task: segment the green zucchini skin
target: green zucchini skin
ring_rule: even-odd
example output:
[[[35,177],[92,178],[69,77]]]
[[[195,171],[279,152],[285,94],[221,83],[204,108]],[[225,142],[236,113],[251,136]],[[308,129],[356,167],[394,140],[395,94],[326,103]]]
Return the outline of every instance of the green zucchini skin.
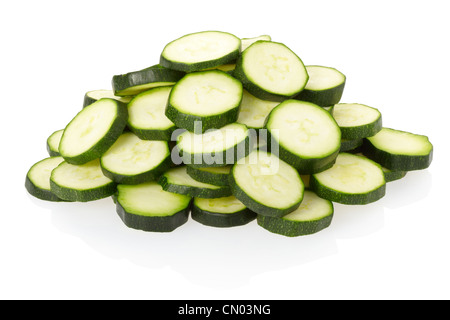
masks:
[[[128,126],[129,130],[132,132],[141,139],[144,140],[155,140],[170,141],[172,137],[173,132],[177,129],[176,126],[172,126],[172,127],[164,130],[154,129],[141,129],[133,127],[129,125]]]
[[[120,96],[135,95],[141,92],[149,89],[150,88],[139,89],[128,94],[126,90],[130,91],[134,87],[140,86],[153,83],[162,82],[172,82],[174,83],[181,79],[186,73],[178,71],[172,69],[168,69],[161,65],[154,65],[152,66],[141,70],[119,75],[114,75],[112,79],[112,84],[113,90],[115,95]]]
[[[62,130],[58,130],[52,133],[48,138],[46,143],[46,147],[48,154],[52,157],[54,157],[61,156],[59,152],[59,149],[57,145],[53,145],[52,140],[53,139],[55,135],[61,134],[61,137],[64,130],[63,128]],[[59,140],[60,142],[60,139]]]
[[[323,185],[318,182],[314,175],[310,175],[310,187],[316,194],[322,198],[335,202],[343,204],[352,205],[362,205],[371,203],[376,201],[380,199],[385,196],[386,190],[386,184],[381,185],[380,187],[376,189],[366,193],[352,194],[348,194],[337,191],[327,187]]]
[[[385,168],[383,169],[386,182],[390,182],[401,179],[402,178],[406,176],[407,172],[408,171],[393,171]]]
[[[87,151],[76,156],[67,156],[63,154],[62,155],[65,161],[71,164],[78,165],[84,164],[101,157],[114,143],[123,132],[127,125],[128,116],[128,112],[127,105],[114,99],[109,99],[115,101],[117,108],[116,117],[112,124],[108,133],[93,146]]]
[[[289,237],[294,237],[308,235],[316,233],[330,226],[333,218],[333,213],[322,219],[310,221],[302,221],[302,222],[286,220],[282,218],[278,218],[274,217],[259,215],[257,217],[257,221],[258,225],[271,232]]]
[[[27,176],[25,180],[25,187],[29,194],[38,199],[47,201],[56,202],[60,202],[67,201],[62,199],[55,195],[52,191],[43,189],[38,187],[30,180],[28,176]]]
[[[343,83],[333,88],[328,89],[319,91],[314,90],[304,89],[297,95],[293,99],[304,101],[307,101],[318,105],[322,107],[326,107],[331,106],[338,103],[341,99],[344,91],[345,85],[345,80]]]
[[[212,60],[195,63],[191,64],[187,64],[179,62],[167,60],[162,54],[160,60],[160,65],[170,69],[188,73],[194,72],[217,67],[227,64],[232,64],[236,61],[240,54],[239,50],[236,50],[224,56],[219,59]]]
[[[87,190],[80,190],[69,188],[64,187],[59,185],[50,179],[51,191],[60,198],[67,201],[80,202],[88,202],[103,199],[111,196],[117,191],[117,187],[116,183],[112,182],[108,184],[95,188]]]
[[[363,138],[372,136],[379,132],[382,128],[382,117],[380,114],[380,116],[376,121],[366,125],[351,127],[340,127],[341,133],[343,139],[350,140],[363,139]]]
[[[411,155],[393,154],[377,148],[367,139],[364,139],[362,150],[365,156],[374,161],[378,163],[382,166],[393,171],[407,171],[420,170],[425,169],[429,167],[432,161],[433,157],[433,149],[431,149],[430,153],[426,155]]]
[[[191,215],[192,219],[204,225],[214,227],[222,228],[226,228],[245,225],[256,219],[256,214],[247,208],[237,212],[224,214],[225,213],[220,213],[203,210],[193,204],[192,211]]]
[[[345,139],[341,139],[341,145],[339,153],[340,152],[350,152],[354,150],[357,150],[357,148],[361,147],[363,143],[363,139],[350,139],[352,140]]]
[[[167,177],[163,173],[158,180],[158,183],[162,186],[163,190],[170,192],[181,194],[188,195],[192,197],[207,198],[217,198],[231,196],[231,189],[226,186],[216,189],[201,188],[187,185],[179,185],[170,183]]]
[[[200,182],[206,183],[218,186],[229,186],[228,179],[228,175],[230,174],[217,173],[213,173],[201,170],[198,169],[198,168],[187,165],[187,171],[188,175],[192,177],[194,179]]]
[[[125,225],[130,228],[144,231],[149,232],[171,232],[187,222],[189,218],[190,206],[170,216],[144,216],[131,213],[127,212],[121,204],[116,200],[116,211],[119,216]]]

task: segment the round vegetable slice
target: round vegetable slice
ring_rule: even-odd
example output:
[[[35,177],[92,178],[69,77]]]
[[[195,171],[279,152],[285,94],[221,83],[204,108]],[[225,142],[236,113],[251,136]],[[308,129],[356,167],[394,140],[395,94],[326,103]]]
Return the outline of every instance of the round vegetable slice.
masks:
[[[116,192],[116,183],[104,175],[101,168],[99,159],[97,159],[82,165],[76,165],[70,164],[64,161],[52,171],[50,181],[51,191],[60,198],[69,201],[74,201],[85,202],[92,201],[108,197],[112,195]]]
[[[187,165],[187,171],[188,175],[192,177],[195,180],[205,183],[220,186],[229,186],[228,180],[228,176],[231,170],[231,165],[220,167],[194,167]]]
[[[351,205],[366,204],[377,201],[385,195],[386,183],[383,170],[379,164],[363,156],[346,153],[340,153],[337,158],[335,164],[331,168],[319,173],[311,175],[310,182],[311,189],[316,192],[318,196],[331,201]]]
[[[336,69],[328,67],[315,65],[311,66],[305,66],[308,73],[309,79],[305,87],[295,98],[296,99],[304,101],[308,101],[323,107],[327,107],[338,103],[343,95],[346,79],[345,75]]]
[[[382,117],[378,109],[361,104],[353,103],[340,103],[333,106],[332,114],[341,130],[341,134],[343,139],[351,140],[360,139],[374,135],[382,129]]]
[[[147,140],[171,140],[171,136],[176,127],[174,123],[167,118],[165,111],[172,87],[168,86],[162,87],[154,88],[139,94],[132,99],[128,105],[128,114],[129,112],[128,125],[129,129],[142,139]]]
[[[341,135],[339,127],[329,112],[318,106],[313,103],[291,99],[283,102],[273,109],[268,118],[266,124],[272,147],[272,153],[274,141],[278,146],[280,158],[298,170],[302,174],[310,174],[322,171],[332,166],[340,149]]]
[[[274,101],[262,100],[252,95],[248,91],[244,90],[241,105],[237,122],[244,124],[248,127],[258,129],[263,128],[267,117],[270,113],[279,103]]]
[[[51,191],[50,183],[50,179],[51,173],[60,163],[65,160],[61,157],[57,156],[55,157],[50,157],[42,160],[34,164],[29,170],[26,176],[25,185],[28,192],[33,196],[42,200],[51,201],[63,201]]]
[[[203,32],[199,32],[186,35],[175,40],[166,45],[161,54],[160,60],[160,64],[170,69],[188,72],[199,71],[204,69],[211,68],[226,64],[236,60],[240,52],[241,40],[235,36],[229,33],[217,31],[207,31]]]
[[[384,128],[374,136],[366,138],[363,145],[364,154],[388,169],[396,171],[407,171],[418,170],[427,168],[431,164],[433,153],[433,146],[427,136],[407,132],[390,128]]]
[[[223,71],[217,70],[204,71],[192,73],[185,76],[173,87],[166,110],[165,114],[177,127],[186,129],[192,132],[200,133],[212,128],[220,128],[237,120],[243,92],[242,84],[237,80]]]
[[[232,227],[245,225],[256,219],[256,214],[250,210],[241,202],[233,196],[225,197],[210,199],[194,198],[192,209],[192,219],[204,225],[215,227]]]
[[[251,210],[259,214],[263,215],[279,217],[287,214],[297,209],[301,202],[303,197],[304,185],[298,172],[292,167],[274,155],[260,150],[255,150],[251,154],[234,165],[229,176],[229,182],[233,195]]]
[[[188,221],[191,199],[189,196],[164,191],[160,185],[155,182],[149,182],[144,184],[132,185],[117,185],[117,195],[115,196],[117,212],[124,224],[130,228],[151,232],[170,232],[184,224]]]
[[[260,215],[258,215],[257,220],[258,225],[271,232],[274,233],[290,237],[294,237],[308,235],[316,233],[326,228],[331,224],[334,212],[334,208],[332,202],[320,197],[312,191],[308,190],[305,190],[303,199],[299,207],[294,211],[282,217],[271,217]]]
[[[102,154],[108,150],[115,141],[122,133],[127,123],[128,114],[126,105],[116,100],[108,98],[103,98],[81,110],[66,127],[62,136],[59,148],[59,152],[66,162],[73,164],[83,164],[99,158]]]
[[[84,97],[83,104],[83,108],[93,103],[102,98],[109,98],[117,100],[126,104],[132,99],[132,96],[128,96],[124,97],[118,96],[115,95],[113,90],[100,89],[98,90],[93,90],[86,92]]]
[[[47,150],[50,156],[53,157],[60,156],[59,150],[59,146],[62,136],[64,132],[64,129],[61,129],[54,132],[48,137],[46,147],[47,145]]]
[[[245,89],[253,95],[262,100],[282,101],[295,96],[300,93],[306,85],[308,78],[308,74],[302,60],[284,44],[275,42],[261,40],[253,43],[242,53],[237,62],[233,75],[243,83]]]
[[[117,183],[124,184],[138,184],[157,179],[160,175],[171,167],[172,163],[170,157],[170,151],[167,141],[158,141],[142,140],[131,132],[126,132],[121,135],[111,147],[101,158],[101,165],[103,173],[108,177]]]

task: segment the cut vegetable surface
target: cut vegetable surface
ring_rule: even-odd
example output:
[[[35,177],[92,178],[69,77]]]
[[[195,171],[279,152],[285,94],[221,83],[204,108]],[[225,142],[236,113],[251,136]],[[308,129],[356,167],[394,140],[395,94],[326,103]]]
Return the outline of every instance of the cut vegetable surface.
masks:
[[[344,204],[354,205],[371,203],[380,199],[385,195],[386,183],[383,171],[380,165],[372,161],[365,157],[347,153],[340,153],[337,158],[335,164],[331,168],[319,173],[311,175],[310,184],[311,189],[316,192],[318,196],[328,200]]]
[[[134,185],[117,185],[116,203],[117,213],[125,224],[128,227],[145,231],[162,232],[171,232],[188,221],[191,199],[189,196],[164,191],[160,185],[155,182],[149,182],[144,184]]]
[[[163,86],[170,86],[174,84],[185,75],[185,73],[166,68],[160,65],[154,65],[148,68],[120,75],[113,76],[112,83],[113,91],[116,96],[133,96],[152,88]]]
[[[160,60],[160,64],[170,69],[188,72],[198,71],[223,65],[235,61],[240,54],[241,40],[235,36],[229,33],[217,31],[206,31],[186,35],[173,41],[166,45],[161,54]]]
[[[188,74],[173,87],[165,113],[167,117],[179,127],[197,133],[204,132],[209,129],[220,128],[237,120],[243,92],[242,84],[237,80],[223,71],[217,70],[211,70]]]
[[[55,195],[64,200],[84,202],[96,200],[108,197],[112,195],[116,192],[116,184],[110,179],[103,174],[100,164],[100,161],[97,159],[82,165],[73,165],[64,161],[53,170],[51,174],[50,181],[51,190]]]
[[[241,41],[241,51],[243,51],[249,47],[252,44],[257,41],[263,40],[264,41],[272,41],[271,36],[267,35],[260,35],[260,36],[249,38],[242,38]]]
[[[381,131],[372,137],[368,137],[364,142],[363,149],[366,156],[372,159],[388,169],[399,171],[407,171],[425,169],[431,164],[433,153],[433,146],[427,136],[407,132],[390,128],[383,128]]]
[[[165,111],[172,87],[168,86],[162,87],[154,88],[139,94],[132,99],[128,105],[128,112],[129,116],[128,121],[128,125],[129,129],[142,139],[147,140],[171,140],[171,136],[176,127],[174,123],[167,118]]]
[[[303,174],[310,174],[322,171],[332,166],[338,153],[340,148],[341,134],[338,126],[330,113],[318,106],[309,102],[300,101],[291,99],[283,102],[272,110],[267,119],[266,127],[270,136],[269,141],[278,143],[279,149],[279,157],[291,165]]]
[[[244,225],[256,219],[256,214],[250,210],[241,202],[233,196],[225,197],[212,199],[194,198],[192,209],[192,219],[207,226],[220,227],[231,227]]]
[[[360,139],[374,135],[382,129],[382,117],[378,109],[361,104],[351,103],[340,103],[333,106],[332,114],[341,129],[342,138],[350,140]]]
[[[115,95],[113,90],[109,90],[102,89],[98,90],[94,90],[86,92],[83,102],[83,108],[93,103],[102,98],[109,98],[117,100],[124,103],[128,103],[132,98],[131,96],[122,97],[118,96]]]
[[[51,201],[63,201],[54,194],[51,190],[50,183],[50,179],[51,173],[60,163],[65,160],[61,157],[49,157],[38,162],[31,167],[26,176],[25,186],[28,192],[33,196],[42,200]]]
[[[263,128],[267,117],[272,110],[274,108],[280,103],[266,100],[262,100],[252,95],[248,91],[244,90],[241,105],[237,122],[244,124],[248,127],[258,129]]]
[[[187,173],[195,180],[205,183],[220,186],[229,186],[228,180],[228,176],[231,170],[231,165],[220,167],[194,167],[187,165]]]
[[[271,232],[290,237],[302,236],[316,233],[326,228],[331,224],[334,212],[334,208],[332,202],[328,200],[318,197],[313,191],[305,190],[303,199],[298,209],[282,217],[271,217],[260,215],[258,215],[257,220],[258,225]]]
[[[274,155],[263,151],[255,150],[251,154],[234,165],[229,176],[229,182],[234,196],[238,199],[251,210],[259,214],[279,217],[287,214],[297,209],[301,202],[303,197],[304,185],[298,172],[292,167]]]
[[[59,156],[60,156],[59,150],[59,146],[62,136],[64,132],[64,129],[62,129],[54,132],[48,137],[47,142],[47,150],[50,156],[54,157]]]
[[[59,152],[66,162],[73,164],[83,164],[98,158],[106,151],[110,148],[123,131],[126,125],[128,116],[126,105],[116,100],[108,98],[103,98],[83,109],[74,118],[67,126],[64,131],[59,147]]]
[[[159,178],[158,183],[161,184],[164,190],[171,192],[188,195],[192,197],[209,198],[216,198],[230,196],[232,192],[228,186],[218,186],[199,182],[188,175],[186,166],[178,166],[167,171]]]
[[[345,75],[339,71],[333,68],[322,66],[306,66],[309,78],[305,88],[294,98],[299,100],[312,102],[322,107],[330,106],[338,103],[343,95],[346,79]]]
[[[160,175],[171,167],[172,163],[170,159],[170,151],[167,141],[155,141],[143,140],[138,137],[132,132],[124,132],[112,146],[101,158],[101,166],[104,174],[117,183],[126,184],[138,184],[158,179]]]
[[[282,101],[295,96],[304,88],[308,80],[308,74],[304,65],[301,59],[285,45],[280,43],[267,41],[257,41],[249,46],[242,54],[238,60],[233,75],[239,79],[243,84],[245,89],[255,96],[263,100]]]
[[[197,134],[187,131],[179,135],[177,139],[177,147],[184,163],[194,167],[221,166],[229,165],[235,163],[240,159],[246,156],[252,151],[255,140],[250,137],[250,132],[244,124],[234,123],[225,126],[219,129],[210,130],[202,134]]]

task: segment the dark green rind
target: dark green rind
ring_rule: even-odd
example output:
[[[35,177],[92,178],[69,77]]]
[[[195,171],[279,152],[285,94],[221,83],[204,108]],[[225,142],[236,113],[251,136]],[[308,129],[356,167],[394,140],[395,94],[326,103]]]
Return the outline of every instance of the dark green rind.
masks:
[[[380,114],[380,117],[375,121],[371,123],[359,126],[351,127],[340,127],[342,140],[343,139],[352,140],[365,138],[368,137],[372,136],[379,132],[382,128],[382,117]]]
[[[343,83],[333,88],[322,90],[317,90],[303,89],[299,94],[294,97],[294,99],[298,100],[311,102],[318,105],[322,107],[326,107],[331,106],[338,103],[341,99],[343,94],[345,85],[345,80]]]
[[[99,100],[94,98],[93,98],[88,95],[90,93],[88,92],[87,92],[84,97],[83,102],[83,108],[84,108],[97,101]],[[128,102],[121,101],[119,100],[121,102],[126,103]],[[115,98],[110,98],[113,99]]]
[[[268,91],[260,87],[249,79],[245,73],[243,69],[243,59],[245,59],[245,50],[239,57],[236,63],[236,66],[233,73],[233,76],[242,82],[244,88],[250,93],[259,99],[272,101],[279,102],[296,97],[299,93],[303,90],[307,83],[308,77],[306,79],[304,86],[297,91],[287,96]],[[271,41],[259,40],[254,43],[267,42],[273,42]],[[283,44],[277,43],[282,45],[295,54],[295,53]],[[300,62],[302,60],[299,58]]]
[[[228,179],[228,174],[217,173],[213,173],[201,170],[198,169],[189,165],[188,164],[186,168],[187,170],[187,174],[197,181],[218,186],[229,186]]]
[[[198,62],[199,63],[188,64],[180,62],[168,60],[161,54],[160,61],[160,65],[170,69],[188,73],[192,72],[201,71],[205,69],[209,69],[217,67],[226,64],[230,63],[234,63],[238,57],[239,57],[240,53],[239,49],[238,49],[218,59],[211,60]]]
[[[116,199],[116,211],[123,222],[127,227],[148,232],[171,232],[184,224],[188,221],[190,209],[190,204],[184,209],[170,216],[144,216],[131,213],[126,211]]]
[[[114,172],[111,171],[104,167],[102,161],[100,161],[101,165],[101,169],[104,175],[112,180],[118,184],[134,185],[152,181],[158,180],[161,175],[166,171],[172,167],[172,162],[170,158],[170,152],[167,157],[157,166],[153,168],[148,171],[144,172],[134,175],[126,175]]]
[[[323,185],[316,179],[314,175],[311,175],[310,180],[310,188],[320,197],[328,200],[334,202],[351,205],[362,205],[374,202],[384,197],[386,190],[386,184],[384,184],[378,188],[366,193],[362,193],[354,194],[344,193],[327,187]]]
[[[210,153],[201,153],[191,154],[182,150],[177,146],[180,156],[185,164],[195,168],[208,167],[218,167],[222,166],[235,164],[238,160],[245,157],[250,154],[253,150],[254,142],[248,135],[244,140],[240,142],[236,145],[222,152]]]
[[[341,143],[340,152],[347,152],[355,150],[357,150],[358,147],[362,146],[363,142],[363,139],[352,139],[354,140],[341,139]]]
[[[96,188],[85,190],[81,190],[64,187],[59,185],[52,180],[50,180],[51,191],[58,197],[64,200],[68,201],[83,202],[87,202],[101,199],[106,198],[113,195],[117,190],[116,183],[112,182],[102,186]]]
[[[192,197],[207,198],[217,198],[230,196],[232,195],[230,187],[225,186],[215,189],[202,188],[186,185],[179,185],[170,183],[167,177],[163,174],[158,180],[158,183],[162,186],[163,190],[174,193],[188,195]]]
[[[142,129],[134,127],[129,124],[128,125],[128,129],[141,139],[144,140],[155,140],[170,141],[172,136],[172,134],[177,128],[175,125],[169,128],[164,130],[154,129]]]
[[[276,208],[267,206],[255,200],[246,194],[235,181],[233,173],[233,168],[229,176],[229,183],[231,190],[232,194],[248,208],[252,211],[258,214],[267,216],[276,217],[281,217],[297,209],[300,205],[303,197],[296,203],[290,207],[286,208]]]
[[[339,148],[337,150],[330,154],[320,158],[305,158],[293,153],[282,146],[276,139],[272,139],[271,136],[270,130],[268,130],[268,141],[271,141],[271,153],[275,154],[282,160],[286,162],[292,166],[302,174],[312,174],[321,172],[332,167],[333,166],[340,151]]]
[[[365,156],[374,161],[378,163],[382,166],[393,171],[407,171],[420,170],[425,169],[429,167],[432,161],[433,155],[433,147],[429,154],[416,156],[414,155],[407,155],[393,154],[379,149],[374,146],[368,139],[364,139],[362,150]]]
[[[115,101],[117,108],[117,113],[116,118],[113,122],[107,134],[90,149],[83,153],[73,157],[69,157],[61,154],[65,161],[71,164],[78,165],[84,164],[93,160],[100,158],[114,143],[123,132],[126,127],[128,118],[128,114],[127,105],[114,99],[109,99]],[[82,112],[88,108],[93,105],[93,104],[80,111]],[[101,101],[101,99],[97,101]]]
[[[192,219],[204,225],[213,227],[224,228],[239,226],[245,225],[256,219],[256,214],[247,208],[237,212],[224,214],[225,213],[220,213],[203,210],[193,204],[192,211],[191,215]]]
[[[145,69],[124,74],[118,75],[114,75],[112,79],[112,87],[115,95],[120,96],[124,96],[122,92],[133,87],[158,82],[176,82],[182,78],[186,73],[166,68],[160,65],[155,65]],[[145,89],[141,91],[149,90]]]
[[[52,191],[39,188],[30,180],[28,176],[26,176],[25,183],[25,187],[29,194],[41,200],[56,202],[60,202],[65,201],[54,194]]]
[[[331,214],[321,219],[309,221],[293,221],[281,218],[271,217],[260,215],[257,216],[257,221],[258,225],[267,230],[273,233],[278,234],[289,237],[294,237],[314,234],[330,226],[333,218],[333,209]]]
[[[407,174],[407,171],[394,171],[387,169],[384,168],[383,170],[386,182],[390,182],[401,179],[402,178]]]

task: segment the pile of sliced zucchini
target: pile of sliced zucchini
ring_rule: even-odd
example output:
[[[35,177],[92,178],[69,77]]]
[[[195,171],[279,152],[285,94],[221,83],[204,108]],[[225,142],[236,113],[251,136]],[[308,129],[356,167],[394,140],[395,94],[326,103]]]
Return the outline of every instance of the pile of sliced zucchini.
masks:
[[[118,215],[127,227],[152,232],[170,232],[185,224],[189,218],[205,226],[222,228],[242,226],[254,221],[266,231],[290,237],[314,234],[330,226],[334,213],[333,202],[351,205],[366,205],[382,198],[386,192],[386,183],[400,179],[410,171],[428,168],[432,160],[433,146],[426,136],[383,126],[381,112],[376,108],[360,103],[341,103],[347,77],[340,71],[329,66],[307,65],[285,44],[275,42],[267,35],[250,38],[239,38],[229,33],[216,31],[206,31],[186,35],[170,42],[162,49],[159,63],[141,70],[113,76],[111,89],[92,90],[85,93],[82,108],[64,128],[60,126],[46,138],[48,157],[33,164],[26,175],[25,187],[31,195],[41,200],[86,202],[112,197]]]

